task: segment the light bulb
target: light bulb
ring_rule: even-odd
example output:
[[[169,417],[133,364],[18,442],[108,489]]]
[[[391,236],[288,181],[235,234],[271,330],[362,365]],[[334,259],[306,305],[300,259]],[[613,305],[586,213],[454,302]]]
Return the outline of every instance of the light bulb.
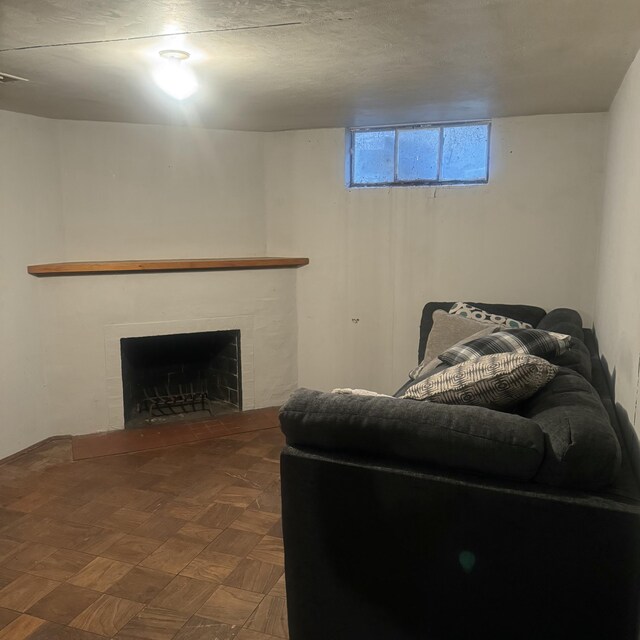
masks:
[[[194,73],[182,62],[189,57],[188,53],[182,51],[170,50],[165,51],[161,51],[160,55],[164,58],[162,62],[154,71],[153,76],[156,83],[161,89],[174,98],[178,100],[183,100],[191,96],[198,89],[198,83]]]

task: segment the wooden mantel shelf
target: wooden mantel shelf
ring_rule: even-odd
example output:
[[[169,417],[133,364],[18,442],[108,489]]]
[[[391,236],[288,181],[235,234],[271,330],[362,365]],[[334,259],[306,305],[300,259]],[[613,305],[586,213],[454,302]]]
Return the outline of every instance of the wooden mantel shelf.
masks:
[[[68,262],[33,265],[27,266],[28,273],[38,277],[51,276],[149,272],[180,271],[225,270],[284,268],[294,268],[309,264],[309,258],[257,257],[244,258],[185,259],[157,260],[137,260],[94,262]]]

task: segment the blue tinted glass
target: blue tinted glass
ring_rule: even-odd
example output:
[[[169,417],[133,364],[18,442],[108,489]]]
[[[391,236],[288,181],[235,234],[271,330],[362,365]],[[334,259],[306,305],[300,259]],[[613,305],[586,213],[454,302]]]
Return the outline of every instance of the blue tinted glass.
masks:
[[[432,129],[398,130],[398,158],[397,177],[399,181],[437,180],[440,130],[436,128]]]
[[[389,131],[362,131],[353,133],[353,145],[354,149],[353,164],[353,184],[377,184],[394,182],[394,159],[395,131]]]
[[[486,180],[488,176],[488,125],[467,125],[469,126],[444,127],[444,138],[441,177],[441,181],[451,181],[455,180],[468,181]]]

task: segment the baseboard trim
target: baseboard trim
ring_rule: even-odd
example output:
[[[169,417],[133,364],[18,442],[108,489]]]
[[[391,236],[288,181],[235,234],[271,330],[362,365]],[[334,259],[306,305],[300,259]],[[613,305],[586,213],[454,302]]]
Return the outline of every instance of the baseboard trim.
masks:
[[[0,465],[11,462],[25,455],[33,452],[43,446],[52,442],[62,440],[71,440],[72,436],[70,435],[54,435],[46,438],[15,453],[4,458],[0,458]]]

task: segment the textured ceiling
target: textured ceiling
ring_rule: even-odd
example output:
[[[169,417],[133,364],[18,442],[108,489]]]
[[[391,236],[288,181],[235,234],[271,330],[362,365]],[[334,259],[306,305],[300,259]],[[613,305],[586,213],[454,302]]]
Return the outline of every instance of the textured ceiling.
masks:
[[[640,44],[640,2],[636,0],[136,0],[0,0],[0,71],[28,78],[30,83],[0,84],[0,108],[57,118],[153,123],[184,123],[215,128],[270,130],[393,123],[474,119],[503,116],[606,110]],[[182,48],[193,53],[190,61],[202,88],[182,104],[164,95],[150,80],[159,49]]]

